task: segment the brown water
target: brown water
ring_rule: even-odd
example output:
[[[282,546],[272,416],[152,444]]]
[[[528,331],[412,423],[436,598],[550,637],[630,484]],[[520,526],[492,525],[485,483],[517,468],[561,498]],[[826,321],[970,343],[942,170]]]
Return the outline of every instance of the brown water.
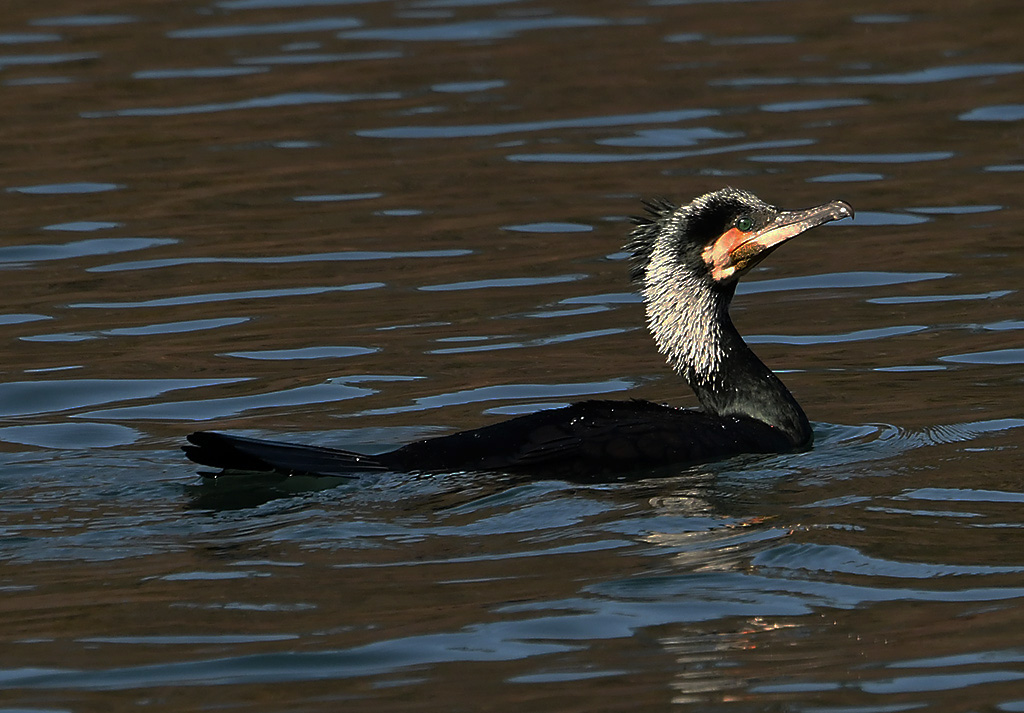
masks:
[[[0,25],[0,271],[6,290],[0,321],[0,711],[221,710],[286,711],[385,710],[1024,711],[1024,604],[1022,316],[1022,7],[1018,0],[871,2],[604,2],[259,0],[107,2],[7,3]],[[639,397],[689,406],[694,399],[653,350],[619,250],[641,196],[689,197],[731,183],[789,208],[845,198],[859,217],[817,230],[779,251],[744,283],[733,316],[765,361],[779,370],[816,425],[817,447],[810,453],[729,461],[639,483],[584,487],[553,481],[511,485],[500,478],[380,476],[287,498],[203,489],[177,447],[197,427],[373,450],[586,396]]]

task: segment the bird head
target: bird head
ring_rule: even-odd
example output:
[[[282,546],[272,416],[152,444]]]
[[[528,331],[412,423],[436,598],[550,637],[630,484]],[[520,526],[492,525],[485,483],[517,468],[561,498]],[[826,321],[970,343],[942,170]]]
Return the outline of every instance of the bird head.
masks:
[[[657,266],[651,263],[666,261],[674,267],[681,267],[691,276],[724,288],[734,287],[737,280],[759,263],[781,244],[813,227],[835,220],[853,216],[853,209],[845,201],[834,201],[804,210],[785,211],[768,204],[747,191],[726,188],[700,196],[681,208],[662,200],[646,203],[649,216],[634,219],[636,227],[626,248],[632,253],[632,277],[638,284],[647,285],[653,276],[648,273]]]

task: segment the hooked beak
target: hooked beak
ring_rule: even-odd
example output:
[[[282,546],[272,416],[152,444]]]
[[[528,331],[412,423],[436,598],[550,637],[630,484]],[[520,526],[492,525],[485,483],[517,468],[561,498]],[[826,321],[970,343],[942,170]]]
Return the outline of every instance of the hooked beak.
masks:
[[[836,220],[853,217],[854,210],[847,202],[838,200],[805,210],[781,212],[768,224],[757,230],[744,232],[734,227],[724,233],[703,251],[703,256],[708,265],[715,280],[720,281],[738,277],[750,270],[781,244],[814,227]]]

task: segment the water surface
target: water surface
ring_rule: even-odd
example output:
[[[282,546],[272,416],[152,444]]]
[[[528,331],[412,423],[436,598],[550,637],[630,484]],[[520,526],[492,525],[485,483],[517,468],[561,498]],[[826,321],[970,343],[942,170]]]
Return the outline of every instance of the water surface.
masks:
[[[230,0],[86,6],[64,2],[8,8],[0,25],[0,89],[4,94],[0,269],[8,294],[0,313],[0,538],[4,623],[0,630],[0,710],[117,710],[128,704],[170,710],[791,710],[795,711],[1024,710],[1024,558],[1021,554],[1022,330],[1020,224],[1021,8],[1010,0],[986,0],[958,7],[911,1],[894,13],[869,2],[383,2],[340,0]],[[732,184],[789,208],[847,199],[858,217],[803,235],[746,278],[732,310],[737,325],[791,388],[815,423],[816,449],[802,454],[740,458],[635,482],[592,486],[459,474],[426,477],[380,474],[349,482],[246,482],[241,488],[204,488],[178,449],[188,431],[208,428],[372,451],[587,397],[642,398],[693,406],[692,394],[662,363],[644,330],[621,245],[644,196],[681,200]]]

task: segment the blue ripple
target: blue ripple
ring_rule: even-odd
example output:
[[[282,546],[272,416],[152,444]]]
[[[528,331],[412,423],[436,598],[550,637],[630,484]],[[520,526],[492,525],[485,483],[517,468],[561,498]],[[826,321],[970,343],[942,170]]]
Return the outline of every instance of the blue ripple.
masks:
[[[60,35],[56,34],[32,33],[0,33],[0,44],[16,44],[57,41],[62,39]]]
[[[558,222],[539,222],[526,224],[502,226],[502,229],[507,231],[533,233],[568,233],[591,232],[594,228],[590,225],[576,223]]]
[[[109,183],[85,182],[70,182],[72,183],[50,184],[15,187],[6,188],[8,192],[37,195],[74,194],[96,193],[123,189],[124,185]]]
[[[194,332],[238,325],[250,321],[250,317],[226,317],[178,321],[146,325],[135,327],[123,327],[103,330],[99,333],[108,336],[144,336]]]
[[[905,491],[897,497],[901,499],[917,499],[931,501],[966,502],[984,502],[1024,504],[1024,493],[1018,492],[963,488],[952,488],[924,487]],[[1008,428],[1024,426],[1024,419],[1005,419],[1002,425]]]
[[[497,623],[468,628],[460,632],[431,634],[382,641],[346,650],[253,654],[233,657],[93,670],[51,669],[23,667],[0,670],[0,688],[25,688],[95,690],[120,690],[166,686],[187,686],[241,684],[245,683],[265,685],[274,682],[322,680],[377,675],[408,667],[455,661],[505,661],[576,650],[577,646],[556,643],[511,639],[506,624]]]
[[[109,221],[74,221],[64,223],[54,224],[43,226],[42,230],[53,231],[80,232],[92,232],[92,231],[113,229],[122,225],[121,223]]]
[[[151,398],[176,390],[198,388],[212,385],[238,383],[247,379],[64,379],[48,381],[33,381],[0,383],[0,417],[33,415],[64,411],[118,401]]]
[[[710,80],[709,84],[713,86],[728,86],[732,87],[761,86],[858,84],[879,85],[898,85],[925,84],[974,78],[1002,76],[1024,72],[1024,64],[1014,63],[983,63],[977,64],[933,67],[905,72],[824,77],[744,77],[732,79]]]
[[[364,411],[356,415],[385,415],[433,409],[449,406],[500,400],[515,400],[545,398],[549,399],[593,395],[629,390],[636,385],[631,382],[620,379],[613,379],[608,381],[564,384],[511,384],[488,386],[417,398],[411,405]]]
[[[904,213],[898,213],[886,211],[858,211],[849,224],[864,226],[882,226],[911,225],[929,222],[931,218],[921,215],[911,215]]]
[[[524,348],[566,343],[586,339],[621,334],[634,328],[607,328],[573,333],[556,335],[517,342],[491,342],[481,345],[462,347],[455,347],[429,350],[425,353],[436,354],[455,354],[480,352],[519,348]]]
[[[126,14],[98,14],[86,15],[76,15],[37,19],[31,20],[29,24],[35,26],[92,27],[112,25],[133,23],[138,21],[138,17]]]
[[[293,54],[258,56],[235,59],[236,64],[245,65],[283,65],[312,64],[338,62],[393,59],[402,57],[404,53],[397,51],[370,51],[366,52],[337,53]]]
[[[14,55],[0,56],[0,69],[13,66],[47,65],[96,59],[100,57],[100,53],[90,52],[81,52],[79,53],[24,55]]]
[[[354,132],[359,136],[377,138],[421,139],[487,137],[510,133],[518,133],[571,128],[598,128],[650,123],[668,123],[717,116],[720,112],[708,109],[683,109],[636,114],[606,115],[540,121],[494,124],[423,127],[408,126],[361,130]]]
[[[471,254],[472,250],[464,249],[408,251],[343,251],[327,253],[315,253],[256,257],[190,257],[168,258],[115,263],[88,268],[88,272],[115,272],[203,264],[287,264],[317,262],[336,262],[382,260],[410,258],[445,258],[460,257]]]
[[[380,192],[366,192],[362,193],[336,194],[321,194],[296,196],[292,199],[297,202],[327,202],[346,201],[367,200],[382,197],[384,194]]]
[[[37,244],[0,247],[0,263],[24,263],[67,259],[90,256],[105,255],[138,250],[177,243],[176,239],[150,238],[106,238],[76,241],[62,244]]]
[[[125,426],[99,423],[59,423],[55,424],[30,424],[0,428],[0,441],[45,448],[70,450],[75,449],[102,448],[130,445],[141,439],[143,435],[139,430]]]
[[[777,148],[790,148],[815,144],[813,139],[793,139],[743,143],[724,146],[717,146],[685,151],[674,151],[627,153],[557,153],[511,154],[506,157],[508,161],[519,162],[560,163],[611,163],[641,161],[662,161],[737,152]]]
[[[1005,349],[941,356],[938,361],[955,363],[976,364],[1009,365],[1024,364],[1024,348],[1010,348]]]
[[[330,403],[363,397],[376,393],[375,389],[334,382],[317,384],[279,391],[213,399],[176,401],[108,409],[86,412],[75,417],[127,420],[145,419],[183,421],[200,421],[232,417],[254,410]]]
[[[599,145],[633,148],[633,147],[669,147],[692,146],[708,140],[739,138],[743,136],[743,132],[728,132],[706,127],[693,127],[691,128],[664,128],[639,130],[632,136],[601,139],[595,142]]]
[[[265,67],[200,67],[198,68],[185,68],[150,70],[141,70],[133,72],[131,76],[135,79],[145,80],[150,79],[186,79],[217,78],[239,76],[261,73],[267,71]]]
[[[84,118],[141,117],[171,116],[241,110],[274,108],[286,106],[300,106],[318,104],[343,103],[358,101],[399,99],[402,95],[396,92],[356,93],[292,92],[231,102],[165,107],[150,107],[130,108],[111,111],[81,112],[80,116]]]
[[[51,316],[28,313],[15,313],[11,314],[0,314],[0,325],[9,325],[26,323],[54,319]]]
[[[311,347],[288,349],[227,352],[223,353],[224,356],[257,360],[298,360],[331,358],[332,359],[366,355],[375,353],[381,350],[374,348],[347,346],[316,346]]]
[[[836,99],[814,100],[783,102],[761,105],[760,110],[768,112],[783,112],[806,111],[841,108],[867,105],[871,103],[865,99],[843,98]]]
[[[423,286],[417,288],[422,291],[455,291],[497,288],[524,287],[571,282],[588,278],[587,274],[566,274],[553,276],[535,277],[509,278],[500,278],[457,282]]]
[[[1017,121],[1024,120],[1024,104],[1009,104],[1007,105],[996,105],[977,108],[959,115],[959,119],[965,121]]]
[[[952,158],[957,154],[947,151],[927,152],[852,154],[805,154],[783,155],[762,155],[746,157],[752,161],[782,163],[820,162],[855,163],[873,163],[898,164],[945,160]]]
[[[931,579],[936,577],[986,575],[1024,572],[1023,566],[959,565],[887,560],[866,555],[851,547],[810,543],[786,543],[754,556],[753,564],[763,567],[810,571],[824,574],[841,573],[873,577],[888,577],[904,579]]]
[[[271,34],[291,34],[301,32],[332,31],[347,29],[361,26],[362,22],[355,18],[320,18],[308,20],[275,23],[208,27],[194,28],[170,31],[166,33],[169,38],[186,38],[190,39],[201,38],[219,38]]]
[[[888,297],[871,298],[865,301],[875,304],[913,304],[943,302],[987,300],[992,299],[998,299],[1013,293],[1013,290],[994,290],[986,293],[952,294],[930,295],[912,295]]]
[[[1004,63],[957,65],[942,67],[934,67],[908,72],[853,76],[835,78],[822,81],[850,84],[921,84],[973,78],[1000,76],[1024,72],[1024,64]]]
[[[737,289],[737,294],[751,294],[789,290],[810,289],[843,289],[897,285],[951,277],[954,273],[930,272],[918,272],[851,271],[839,273],[826,273],[808,276],[741,282]]]
[[[858,330],[844,333],[812,335],[750,335],[745,338],[747,342],[754,344],[760,344],[764,343],[798,345],[826,344],[865,341],[917,333],[929,328],[921,325],[903,325],[889,327]]]
[[[359,39],[401,41],[469,41],[507,39],[526,31],[549,29],[563,29],[607,26],[611,21],[599,18],[564,16],[545,17],[476,20],[434,25],[367,29],[342,32],[337,35],[342,39]]]
[[[808,182],[833,183],[846,182],[862,182],[884,180],[885,176],[879,173],[842,173],[840,174],[832,174],[819,176],[807,179]]]
[[[87,309],[114,309],[176,306],[238,300],[273,298],[312,295],[343,291],[352,291],[381,288],[385,283],[374,282],[337,286],[298,288],[287,288],[199,294],[139,301],[135,302],[115,302],[73,303],[66,306],[70,308]]]

